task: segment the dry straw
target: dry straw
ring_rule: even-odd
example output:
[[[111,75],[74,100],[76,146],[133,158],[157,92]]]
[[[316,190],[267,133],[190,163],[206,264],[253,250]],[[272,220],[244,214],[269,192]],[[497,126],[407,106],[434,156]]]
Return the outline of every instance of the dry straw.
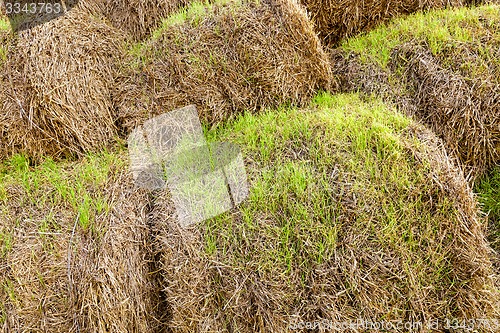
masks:
[[[0,332],[28,331],[33,332],[155,332],[164,309],[160,309],[159,291],[154,274],[155,269],[152,265],[150,231],[148,224],[147,207],[148,199],[146,194],[135,189],[131,178],[123,168],[114,170],[101,188],[94,188],[90,183],[85,184],[87,193],[92,193],[85,200],[97,200],[100,196],[109,206],[109,211],[96,215],[89,227],[82,227],[83,216],[66,202],[57,199],[59,188],[44,181],[44,196],[55,198],[54,202],[47,200],[33,200],[23,186],[9,184],[6,188],[9,198],[16,198],[1,207],[4,213],[0,218],[0,233],[4,235],[11,233],[11,249],[0,253],[0,279],[2,286],[0,292]],[[61,170],[59,177],[65,180],[72,171],[71,166]]]
[[[388,70],[384,70],[372,63],[362,63],[358,56],[337,51],[331,53],[333,72],[341,83],[342,92],[361,91],[367,95],[377,94],[398,105],[402,111],[423,122],[444,141],[450,154],[459,159],[469,180],[474,180],[500,162],[500,84],[497,66],[488,61],[488,53],[494,58],[500,58],[498,46],[485,44],[480,46],[467,43],[450,46],[439,55],[433,55],[427,45],[410,42],[395,48],[392,52]]]
[[[345,38],[373,28],[377,25],[396,16],[415,12],[421,10],[435,8],[443,8],[451,6],[460,6],[472,2],[468,0],[361,0],[301,0],[306,7],[320,37],[326,44],[335,45],[341,40]]]
[[[268,107],[275,107],[285,103],[304,104],[320,89],[329,89],[331,73],[328,60],[303,9],[295,1],[275,0],[207,5],[197,5],[199,13],[183,15],[179,14],[170,18],[162,29],[158,31],[152,39],[144,43],[142,50],[134,61],[138,61],[140,70],[122,76],[117,101],[120,123],[129,130],[149,117],[190,104],[195,104],[203,120],[213,123],[229,118],[246,110],[252,112]]]
[[[120,0],[116,1],[98,0],[82,0],[80,6],[90,10],[90,12],[105,16],[113,26],[123,31],[134,39],[138,40],[146,38],[150,33],[160,25],[162,19],[166,17],[178,9],[190,2],[189,0]]]
[[[10,27],[0,27],[0,47],[5,48],[3,47],[7,47],[9,43],[12,36],[12,33]],[[7,25],[9,21],[7,16],[5,16],[0,10],[0,24],[3,25]]]
[[[491,167],[500,162],[500,82],[498,78],[498,70],[492,65],[486,64],[480,64],[480,58],[475,48],[465,45],[453,47],[456,53],[453,59],[459,59],[461,64],[475,64],[482,65],[482,75],[476,76],[465,69],[458,71],[452,67],[461,68],[460,64],[447,68],[442,65],[439,59],[432,55],[428,48],[421,47],[410,43],[405,45],[394,51],[394,62],[403,64],[404,70],[403,78],[408,86],[416,106],[415,115],[421,119],[444,140],[449,150],[453,155],[458,157],[472,178],[482,174]],[[496,58],[500,57],[499,48],[492,54]]]
[[[0,74],[0,152],[3,156],[16,152],[24,152],[37,159],[46,155],[57,157],[78,154],[82,152],[101,148],[110,142],[116,132],[111,96],[117,59],[121,59],[120,52],[123,46],[123,37],[119,32],[100,19],[75,8],[65,15],[42,25],[20,32],[11,48]]]

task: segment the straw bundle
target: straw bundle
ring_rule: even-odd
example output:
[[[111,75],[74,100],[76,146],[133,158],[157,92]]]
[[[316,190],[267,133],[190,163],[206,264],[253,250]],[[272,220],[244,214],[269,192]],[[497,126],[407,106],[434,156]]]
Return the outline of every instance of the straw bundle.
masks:
[[[114,75],[123,40],[121,34],[100,19],[75,8],[66,15],[34,28],[20,32],[9,54],[0,74],[0,151],[3,156],[17,152],[25,152],[36,159],[44,155],[57,157],[80,154],[81,152],[99,149],[107,145],[116,133],[111,96],[111,89],[114,83]]]
[[[20,184],[8,183],[5,188],[11,201],[0,203],[0,284],[0,332],[14,332],[28,330],[32,332],[155,332],[162,325],[158,320],[166,310],[161,307],[160,293],[155,278],[152,254],[150,229],[148,225],[147,207],[148,199],[146,194],[133,188],[132,179],[120,165],[101,180],[101,170],[93,169],[92,164],[84,160],[87,169],[82,169],[80,165],[71,164],[64,168],[47,167],[43,165],[37,172],[25,170],[25,178],[40,182],[41,188],[23,188]],[[81,170],[93,170],[82,182]],[[63,193],[71,190],[77,192],[76,199]],[[99,202],[105,209],[98,209]]]
[[[145,38],[155,29],[160,25],[162,19],[189,3],[189,0],[117,0],[119,1],[93,0],[89,1],[83,0],[80,6],[90,11],[99,15],[103,15],[113,26],[121,30],[136,40],[140,40]]]
[[[190,104],[196,105],[202,119],[214,124],[244,111],[254,112],[267,107],[275,107],[285,103],[304,104],[320,89],[328,89],[330,85],[330,69],[328,60],[302,8],[292,1],[276,0],[208,5],[197,4],[167,19],[165,26],[150,40],[146,42],[135,61],[140,64],[141,71],[124,75],[121,80],[121,89],[117,94],[119,121],[127,130],[151,116]]]

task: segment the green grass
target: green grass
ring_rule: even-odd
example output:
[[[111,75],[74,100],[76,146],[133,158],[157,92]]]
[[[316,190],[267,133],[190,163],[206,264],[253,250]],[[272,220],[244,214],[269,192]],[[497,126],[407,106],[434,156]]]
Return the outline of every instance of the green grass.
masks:
[[[96,155],[88,155],[81,163],[56,163],[48,158],[41,164],[35,167],[31,166],[28,159],[21,155],[16,155],[0,166],[0,210],[5,212],[5,216],[9,217],[9,200],[18,200],[21,204],[39,209],[42,215],[46,213],[39,227],[42,232],[51,226],[57,229],[57,222],[51,212],[51,208],[58,210],[68,210],[79,216],[79,225],[85,230],[92,230],[95,218],[101,214],[109,213],[109,204],[105,201],[102,189],[108,180],[111,168],[122,168],[125,162],[119,159],[115,154],[104,152]],[[9,188],[19,188],[22,196],[16,198],[9,197],[7,193]],[[10,243],[5,241],[10,236],[4,235],[4,247]]]
[[[156,30],[152,33],[153,38],[157,37],[163,30],[177,25],[188,24],[194,27],[198,25],[203,19],[211,16],[207,14],[212,12],[214,8],[231,4],[231,10],[240,4],[241,4],[241,0],[218,0],[214,1],[197,1],[193,2],[164,19],[160,28]]]
[[[425,42],[435,55],[439,53],[446,47],[452,47],[460,44],[477,42],[486,37],[487,32],[493,32],[498,40],[499,35],[497,27],[500,21],[500,8],[497,4],[473,8],[461,8],[445,10],[434,10],[424,13],[418,13],[402,18],[397,18],[387,25],[382,25],[372,31],[344,41],[341,46],[344,50],[359,53],[363,62],[373,61],[385,68],[389,61],[393,49],[406,42],[414,41]]]
[[[491,171],[488,175],[484,176],[475,186],[475,190],[478,194],[479,200],[482,206],[483,211],[489,215],[490,239],[494,247],[498,251],[500,251],[500,166]]]
[[[0,18],[0,32],[10,32],[11,28],[10,23],[8,19],[4,19]]]
[[[206,2],[196,1],[191,3],[186,7],[181,9],[177,12],[164,19],[162,23],[162,26],[153,33],[153,37],[160,33],[164,29],[177,25],[181,25],[187,22],[194,26],[198,25],[203,18],[206,13],[212,9],[213,4]]]
[[[1,19],[0,17],[0,65],[6,60],[7,54],[7,47],[6,42],[7,44],[7,39],[2,36],[8,36],[6,35],[11,34],[11,29],[9,21],[6,19]]]
[[[0,252],[0,258],[3,258],[12,248],[12,244],[13,238],[12,233],[5,230],[1,230],[3,231],[0,231],[0,245],[1,243]]]

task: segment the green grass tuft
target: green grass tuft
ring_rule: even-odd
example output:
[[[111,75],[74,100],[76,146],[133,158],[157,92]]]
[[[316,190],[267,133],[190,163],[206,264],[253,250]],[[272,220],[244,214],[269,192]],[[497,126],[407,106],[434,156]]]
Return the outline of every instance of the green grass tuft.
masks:
[[[9,19],[0,19],[0,32],[1,32],[5,31],[10,32],[11,28],[10,24],[8,20]]]
[[[478,193],[478,197],[484,212],[488,214],[490,231],[490,239],[494,248],[498,251],[500,251],[500,167],[496,167],[487,175],[480,180],[475,187],[475,191]]]
[[[214,6],[223,6],[229,4],[233,7],[238,5],[242,2],[239,0],[218,0],[210,2],[204,1],[195,1],[191,3],[187,6],[179,10],[173,14],[164,19],[160,28],[159,28],[152,33],[152,37],[156,38],[161,35],[162,31],[171,27],[181,25],[187,23],[194,27],[198,25],[200,21],[210,16],[206,14],[209,13],[213,10]]]
[[[6,206],[8,205],[7,192],[7,188],[21,187],[23,191],[23,197],[15,199],[26,205],[31,205],[43,211],[47,207],[59,207],[71,210],[79,217],[80,226],[86,230],[92,229],[93,221],[98,215],[109,213],[109,205],[105,200],[101,190],[108,180],[111,168],[123,167],[125,162],[113,153],[104,152],[96,155],[92,154],[87,155],[83,161],[75,165],[67,162],[55,163],[52,159],[48,158],[42,163],[36,167],[30,166],[29,160],[21,155],[16,155],[2,164],[0,168],[0,202],[4,202],[0,209],[8,212]],[[41,221],[40,230],[44,230],[51,219],[50,214]]]

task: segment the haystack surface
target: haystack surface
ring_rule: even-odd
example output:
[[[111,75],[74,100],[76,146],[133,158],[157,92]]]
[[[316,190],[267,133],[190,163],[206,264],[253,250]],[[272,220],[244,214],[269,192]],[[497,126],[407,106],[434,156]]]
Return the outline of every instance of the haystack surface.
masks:
[[[79,154],[85,151],[99,149],[107,145],[116,134],[111,94],[116,66],[122,47],[122,37],[120,33],[98,18],[75,8],[67,14],[42,25],[20,32],[10,50],[0,73],[0,152],[2,157],[17,152],[24,152],[37,159],[44,155],[56,157]]]
[[[471,2],[470,0],[386,0],[382,1],[378,0],[345,0],[341,1],[335,0],[301,0],[302,4],[306,7],[314,24],[316,30],[322,40],[329,45],[336,45],[343,39],[371,29],[383,22],[398,16],[432,8],[443,8],[453,6],[462,6]]]
[[[416,115],[426,123],[437,133],[444,138],[450,151],[461,160],[474,177],[483,173],[493,166],[500,162],[500,85],[498,68],[493,68],[494,64],[487,64],[481,76],[477,77],[472,68],[459,71],[447,68],[427,49],[410,44],[402,47],[398,52],[396,61],[403,61],[403,65],[406,69],[402,77],[407,83],[417,106]],[[455,61],[471,62],[466,66],[485,65],[483,61],[477,61],[479,57],[478,50],[465,46],[453,56]],[[495,49],[483,50],[493,57],[500,58],[500,46]],[[458,63],[454,66],[460,67]]]
[[[98,0],[89,0],[91,1],[82,0],[79,6],[99,15],[103,15],[115,27],[121,30],[129,36],[136,40],[140,40],[148,37],[151,32],[159,27],[163,18],[165,18],[180,8],[188,4],[190,0],[120,0],[116,1]]]
[[[475,199],[463,176],[433,134],[378,101],[363,102],[355,95],[331,96],[323,93],[305,110],[288,109],[256,115],[247,114],[225,127],[206,133],[210,141],[228,141],[241,146],[251,191],[249,198],[232,211],[187,229],[180,229],[167,191],[143,192],[132,184],[125,152],[121,149],[68,164],[56,164],[50,160],[31,168],[26,158],[17,156],[0,165],[0,327],[6,332],[28,329],[32,332],[215,332],[286,332],[302,322],[325,320],[340,322],[365,318],[373,321],[392,320],[423,322],[429,318],[495,318],[499,297],[492,286],[494,275]]]
[[[496,252],[496,266],[500,271],[500,165],[479,179],[474,189],[477,194],[478,192],[478,199],[480,202],[482,210],[486,214],[488,221],[488,238],[492,247]]]
[[[119,120],[127,130],[151,116],[190,104],[196,105],[202,119],[214,124],[246,110],[252,112],[268,107],[274,107],[285,103],[300,104],[306,103],[318,89],[327,89],[330,84],[330,64],[303,10],[295,1],[274,0],[219,3],[211,5],[195,3],[184,10],[169,17],[151,39],[133,48],[132,52],[135,56],[129,72],[123,76],[117,103],[119,111]]]
[[[500,24],[500,8],[497,4],[475,8],[438,11],[397,21],[386,27],[381,27],[366,35],[350,40],[343,45],[344,53],[338,51],[332,56],[334,71],[340,78],[343,91],[362,91],[368,94],[378,94],[395,103],[405,112],[424,122],[446,143],[449,152],[460,160],[472,181],[500,162],[500,45],[498,35]]]
[[[86,157],[77,164],[56,164],[48,160],[34,169],[28,167],[28,160],[18,155],[0,169],[0,300],[0,332],[155,332],[158,322],[155,318],[160,303],[158,299],[159,292],[153,278],[155,269],[151,265],[150,234],[146,215],[147,195],[134,189],[125,165],[126,155],[103,155]]]
[[[168,193],[161,194],[154,203],[151,216],[158,235],[164,291],[173,316],[168,326],[176,332],[270,332],[307,331],[306,323],[354,323],[361,318],[377,323],[384,321],[422,323],[423,327],[414,326],[413,332],[426,332],[430,318],[496,318],[499,296],[493,287],[490,253],[475,199],[460,170],[448,156],[441,142],[434,134],[378,102],[364,103],[352,95],[334,97],[323,95],[317,98],[318,105],[309,110],[268,113],[257,116],[247,115],[216,135],[216,139],[240,144],[245,156],[251,191],[249,199],[237,209],[190,229],[179,229]],[[370,331],[350,326],[336,329],[343,332]],[[409,332],[408,328],[394,326],[390,332]],[[482,332],[495,331],[494,327],[482,328]],[[322,326],[325,331],[334,331],[326,326]]]

